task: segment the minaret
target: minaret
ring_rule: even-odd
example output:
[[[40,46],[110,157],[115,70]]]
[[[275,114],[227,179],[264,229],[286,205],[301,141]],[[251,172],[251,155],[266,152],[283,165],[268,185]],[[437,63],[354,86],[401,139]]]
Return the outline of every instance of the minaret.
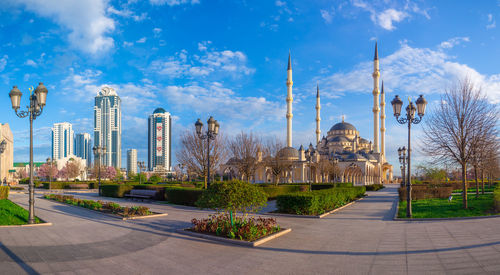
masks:
[[[292,117],[293,119],[292,108],[293,99],[292,92],[292,88],[293,84],[292,77],[291,56],[289,51],[288,65],[287,72],[287,79],[286,83],[287,87],[287,96],[286,100],[287,104],[287,112],[286,116],[287,120],[287,147],[292,147]]]
[[[320,103],[319,86],[317,83],[317,87],[316,104],[316,134],[317,146],[320,142],[320,133],[321,135],[320,124],[321,119],[320,116],[320,110],[321,108]]]
[[[378,90],[379,84],[379,76],[380,78],[379,65],[378,53],[377,42],[375,46],[374,65],[374,71],[372,75],[373,77],[374,82],[373,97],[374,103],[373,107],[374,121],[374,153],[379,153],[379,88]]]
[[[381,113],[380,117],[381,123],[380,133],[381,139],[380,148],[383,161],[385,161],[385,114],[385,101],[384,84],[382,80],[381,97],[381,104],[380,102],[381,108]]]

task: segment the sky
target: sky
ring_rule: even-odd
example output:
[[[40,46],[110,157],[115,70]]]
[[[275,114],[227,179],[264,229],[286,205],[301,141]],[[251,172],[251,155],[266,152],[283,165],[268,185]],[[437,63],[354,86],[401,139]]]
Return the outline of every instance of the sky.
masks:
[[[22,106],[27,105],[28,88],[43,82],[49,90],[46,107],[34,123],[34,161],[43,161],[51,155],[51,127],[56,122],[72,122],[75,133],[87,132],[93,134],[93,101],[102,86],[113,86],[122,100],[122,166],[126,166],[126,149],[138,149],[138,160],[147,160],[147,117],[159,106],[173,114],[172,145],[174,165],[180,134],[193,128],[197,117],[205,121],[211,116],[218,120],[223,134],[229,138],[243,131],[252,132],[265,138],[276,136],[284,140],[286,135],[286,68],[289,50],[292,57],[293,79],[293,146],[307,145],[315,139],[315,96],[318,83],[321,96],[321,130],[323,135],[345,115],[345,121],[356,126],[362,137],[373,140],[373,82],[372,78],[374,46],[378,41],[381,75],[386,93],[386,155],[398,175],[397,148],[407,143],[407,127],[398,124],[392,115],[390,102],[397,93],[407,103],[409,96],[414,100],[422,93],[427,98],[430,112],[440,100],[440,94],[460,79],[468,76],[495,103],[500,102],[499,31],[495,22],[500,19],[500,1],[363,1],[293,1],[151,0],[147,1],[69,0],[0,0],[0,90],[3,95],[0,100],[0,123],[9,123],[14,135],[14,161],[28,161],[29,143],[29,120],[16,117],[7,94],[15,84],[23,91]],[[414,159],[424,162],[426,158],[417,150],[422,133],[422,125],[413,125]]]

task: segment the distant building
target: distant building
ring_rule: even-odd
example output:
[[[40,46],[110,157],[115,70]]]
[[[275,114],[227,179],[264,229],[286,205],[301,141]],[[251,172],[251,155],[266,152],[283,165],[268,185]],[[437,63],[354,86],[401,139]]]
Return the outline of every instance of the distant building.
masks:
[[[55,123],[52,128],[52,159],[56,160],[64,158],[74,154],[74,133],[72,129],[72,124],[65,122],[60,123]]]
[[[162,108],[158,108],[149,116],[148,123],[148,170],[164,174],[171,171],[171,115]]]
[[[70,180],[78,179],[79,180],[87,180],[87,162],[85,159],[78,157],[74,155],[70,155],[68,156],[60,159],[55,162],[55,164],[58,170],[62,170],[68,163],[69,162],[73,162],[77,164],[79,169],[79,175],[73,178],[68,178]],[[59,175],[56,177],[60,180],[65,180],[66,178],[62,177]],[[38,167],[36,163],[34,165],[35,168]]]
[[[75,151],[74,149],[75,153],[76,156],[86,160],[86,164],[89,168],[91,164],[92,150],[91,135],[88,133],[77,133],[75,139],[75,147],[74,145]]]
[[[106,148],[106,152],[102,155],[101,162],[103,166],[112,166],[116,168],[121,168],[121,100],[114,89],[109,87],[103,87],[95,98],[94,115],[94,145],[104,147]]]
[[[4,143],[5,148],[2,153],[0,150],[0,181],[6,180],[7,182],[11,182],[13,179],[12,173],[9,173],[9,170],[13,171],[13,135],[10,129],[9,124],[0,124],[0,143]]]
[[[137,174],[137,150],[135,149],[131,149],[127,151],[127,173],[132,173]]]

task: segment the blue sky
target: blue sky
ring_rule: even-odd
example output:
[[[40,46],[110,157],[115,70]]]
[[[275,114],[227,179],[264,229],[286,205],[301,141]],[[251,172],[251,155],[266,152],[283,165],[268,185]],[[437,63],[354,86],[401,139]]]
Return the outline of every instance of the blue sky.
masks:
[[[47,105],[42,116],[35,121],[35,160],[41,161],[50,155],[50,128],[54,122],[71,122],[75,131],[92,133],[92,112],[94,96],[103,85],[113,86],[122,100],[122,153],[125,166],[126,149],[137,148],[139,160],[146,160],[147,138],[147,117],[156,107],[163,107],[174,116],[173,149],[175,153],[179,134],[190,128],[199,116],[204,122],[212,114],[220,123],[222,132],[230,136],[242,131],[252,131],[260,135],[285,137],[286,63],[289,49],[292,53],[294,86],[293,142],[296,147],[314,141],[315,120],[315,86],[319,82],[322,98],[321,129],[323,134],[345,114],[347,121],[355,125],[363,137],[373,140],[372,89],[372,61],[375,41],[379,42],[380,70],[387,94],[387,156],[397,168],[396,149],[406,143],[406,128],[395,123],[389,103],[396,93],[405,98],[423,93],[429,101],[429,108],[439,100],[439,94],[456,79],[468,76],[480,86],[492,102],[500,101],[499,34],[495,21],[500,19],[500,1],[251,1],[183,0],[116,1],[96,0],[3,0],[0,6],[0,88],[5,96],[0,101],[0,123],[10,123],[15,139],[15,161],[26,161],[28,157],[28,120],[17,118],[11,108],[8,93],[15,84],[25,93],[22,103],[26,106],[28,88],[43,81],[49,90]],[[421,133],[421,125],[414,127],[416,144]],[[423,159],[416,150],[415,157]]]

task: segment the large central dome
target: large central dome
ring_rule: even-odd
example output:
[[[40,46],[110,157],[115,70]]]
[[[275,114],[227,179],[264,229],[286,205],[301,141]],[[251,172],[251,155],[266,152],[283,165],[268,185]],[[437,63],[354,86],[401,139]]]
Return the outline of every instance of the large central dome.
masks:
[[[357,129],[351,124],[346,122],[342,122],[334,125],[330,128],[330,131],[339,130],[350,130],[357,131]]]

